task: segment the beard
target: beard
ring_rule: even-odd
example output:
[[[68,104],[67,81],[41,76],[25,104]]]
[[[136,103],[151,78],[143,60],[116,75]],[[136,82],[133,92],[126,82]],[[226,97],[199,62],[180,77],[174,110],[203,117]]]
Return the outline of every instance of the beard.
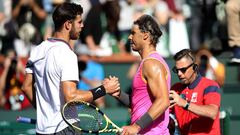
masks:
[[[70,33],[69,31],[70,38],[71,40],[75,40],[79,39],[80,35],[80,32],[77,32],[73,29],[71,29]]]

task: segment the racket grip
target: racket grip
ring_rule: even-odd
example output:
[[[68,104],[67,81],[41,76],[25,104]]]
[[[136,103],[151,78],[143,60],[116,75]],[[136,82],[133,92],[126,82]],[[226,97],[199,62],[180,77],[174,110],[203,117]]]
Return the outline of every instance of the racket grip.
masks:
[[[26,117],[18,116],[16,120],[17,122],[22,123],[35,124],[36,124],[36,120],[31,118]]]

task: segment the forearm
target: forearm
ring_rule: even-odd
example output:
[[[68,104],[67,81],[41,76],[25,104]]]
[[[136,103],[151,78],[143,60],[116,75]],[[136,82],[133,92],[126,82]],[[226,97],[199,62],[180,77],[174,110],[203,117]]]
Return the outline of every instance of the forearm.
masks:
[[[35,98],[36,95],[34,86],[24,86],[23,84],[22,88],[22,92],[23,91],[27,98],[30,102],[35,109],[36,107],[36,96]]]
[[[188,109],[188,111],[190,111],[196,114],[197,115],[205,117],[208,117],[214,120],[217,116],[219,111],[219,109],[216,105],[210,104],[212,105],[199,105],[192,103],[190,103]]]
[[[22,5],[17,4],[16,6],[12,11],[12,16],[14,19],[18,17],[20,12],[21,6]]]
[[[93,100],[93,96],[91,92],[89,91],[77,90],[74,92],[69,93],[67,97],[65,97],[65,101],[68,102],[74,100],[78,100],[88,102],[92,102]]]
[[[88,46],[90,50],[91,48],[91,50],[96,48],[97,45],[95,43],[92,35],[88,35],[86,38],[86,43]]]
[[[120,96],[116,98],[121,102],[121,103],[128,107],[130,107],[131,103],[130,96],[126,93],[122,91],[121,90]]]
[[[27,73],[25,76],[25,79],[23,83],[22,88],[21,88],[24,93],[27,97],[28,99],[35,108],[36,108],[36,96],[35,85],[34,87],[35,83],[32,73],[31,75],[31,73]]]
[[[33,12],[37,15],[37,17],[41,19],[45,19],[47,17],[47,13],[42,9],[35,3],[33,5],[32,3],[32,8]]]
[[[4,91],[2,90],[5,88],[7,75],[8,71],[8,67],[6,70],[5,68],[0,78],[0,90]]]
[[[168,99],[167,98],[165,99],[156,99],[153,103],[151,107],[150,107],[148,111],[149,115],[153,118],[153,120],[157,119],[158,117],[164,113],[169,106],[170,104]]]

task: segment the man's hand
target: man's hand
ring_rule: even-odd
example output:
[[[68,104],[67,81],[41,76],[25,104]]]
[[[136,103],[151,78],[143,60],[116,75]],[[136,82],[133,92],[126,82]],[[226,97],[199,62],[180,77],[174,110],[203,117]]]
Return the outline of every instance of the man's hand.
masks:
[[[106,93],[111,94],[115,93],[120,91],[120,84],[117,77],[113,76],[115,77],[111,77],[111,75],[109,78],[105,78],[102,83],[106,91]]]
[[[137,135],[137,134],[141,129],[142,128],[138,125],[134,123],[133,125],[128,126],[124,126],[122,127],[123,131],[122,131],[121,135]]]
[[[176,105],[177,104],[179,106],[184,107],[186,105],[187,101],[180,97],[179,94],[178,94],[173,90],[171,90],[170,93],[169,98],[170,96],[170,108]]]

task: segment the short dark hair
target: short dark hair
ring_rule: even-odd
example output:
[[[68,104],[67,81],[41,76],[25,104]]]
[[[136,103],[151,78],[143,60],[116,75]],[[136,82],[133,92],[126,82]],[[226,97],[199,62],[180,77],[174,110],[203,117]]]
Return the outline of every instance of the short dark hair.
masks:
[[[181,51],[177,52],[174,56],[174,60],[177,61],[183,58],[183,57],[187,57],[185,58],[192,60],[193,63],[195,63],[196,58],[194,52],[190,49],[182,49]]]
[[[82,15],[83,11],[83,9],[81,5],[73,3],[65,2],[61,4],[56,7],[53,13],[52,17],[55,27],[55,31],[57,31],[61,29],[63,25],[66,21],[75,19],[77,15]]]
[[[157,44],[159,37],[161,37],[162,33],[162,31],[161,31],[158,23],[157,22],[152,16],[148,15],[143,15],[135,21],[134,20],[134,24],[139,26],[139,28],[141,31],[142,32],[149,32],[151,36],[152,43],[155,45]]]

